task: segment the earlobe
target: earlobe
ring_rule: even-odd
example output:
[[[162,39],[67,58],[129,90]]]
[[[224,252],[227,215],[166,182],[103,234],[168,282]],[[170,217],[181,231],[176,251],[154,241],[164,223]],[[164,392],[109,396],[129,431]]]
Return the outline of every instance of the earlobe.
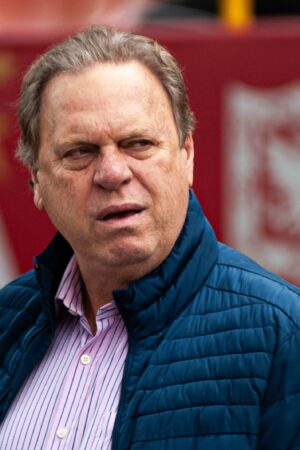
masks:
[[[44,210],[43,201],[40,191],[40,187],[37,175],[37,171],[33,171],[32,169],[31,174],[31,183],[33,191],[33,200],[36,208],[40,210]]]
[[[191,187],[193,183],[194,162],[194,145],[193,138],[191,133],[190,132],[186,139],[184,144],[184,148],[186,153],[186,161],[187,175],[190,188]]]
[[[33,196],[34,203],[37,209],[42,210],[44,209],[43,202],[43,201],[38,191],[39,189],[37,188],[36,190],[34,187],[34,198]]]

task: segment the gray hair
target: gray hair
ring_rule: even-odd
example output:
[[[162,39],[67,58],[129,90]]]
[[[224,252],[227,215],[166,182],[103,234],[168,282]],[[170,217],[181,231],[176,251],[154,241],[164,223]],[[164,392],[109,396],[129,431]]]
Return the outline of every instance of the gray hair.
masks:
[[[19,121],[21,129],[21,136],[18,143],[17,154],[20,161],[33,168],[37,162],[40,142],[39,117],[42,95],[47,82],[61,72],[75,72],[98,63],[125,63],[131,61],[138,61],[144,65],[158,78],[165,90],[170,100],[180,142],[182,145],[189,133],[193,131],[195,122],[193,113],[190,109],[186,89],[181,71],[175,59],[167,50],[152,39],[126,32],[122,32],[104,27],[92,27],[71,37],[60,44],[52,48],[38,58],[29,69],[24,78],[21,90],[19,106]]]

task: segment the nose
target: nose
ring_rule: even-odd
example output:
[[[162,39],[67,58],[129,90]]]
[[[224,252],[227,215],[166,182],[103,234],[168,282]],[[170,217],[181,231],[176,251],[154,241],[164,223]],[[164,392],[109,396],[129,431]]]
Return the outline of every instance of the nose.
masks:
[[[95,172],[94,177],[94,183],[106,190],[116,190],[122,185],[130,180],[132,176],[132,173],[129,167],[126,155],[119,150],[120,149],[109,147],[111,148],[103,148],[98,158]]]

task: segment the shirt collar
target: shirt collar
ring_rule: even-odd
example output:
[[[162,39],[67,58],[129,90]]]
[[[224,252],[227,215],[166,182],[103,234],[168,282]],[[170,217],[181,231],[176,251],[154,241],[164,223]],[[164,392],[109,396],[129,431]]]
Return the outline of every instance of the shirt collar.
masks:
[[[55,306],[58,312],[63,304],[67,309],[69,313],[75,316],[84,317],[84,310],[82,294],[82,279],[79,267],[75,255],[73,255],[70,260],[65,270],[61,281],[55,296]],[[108,318],[120,313],[119,312],[114,300],[100,307],[97,313],[97,319]]]
[[[78,264],[75,255],[73,255],[70,260],[65,270],[57,291],[55,298],[55,304],[58,309],[62,306],[62,303],[72,315],[82,317],[84,313],[82,298],[82,280]]]

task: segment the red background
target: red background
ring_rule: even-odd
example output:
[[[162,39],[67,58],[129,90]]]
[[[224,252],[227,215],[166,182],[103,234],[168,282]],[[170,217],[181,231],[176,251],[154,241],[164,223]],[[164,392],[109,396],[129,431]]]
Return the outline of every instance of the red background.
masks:
[[[146,27],[137,31],[157,39],[173,53],[183,68],[191,100],[191,104],[198,121],[195,137],[196,149],[195,190],[207,215],[220,239],[222,239],[222,218],[225,213],[221,195],[223,158],[222,111],[224,89],[234,81],[242,82],[250,86],[266,88],[279,86],[292,82],[300,78],[300,20],[279,21],[281,22],[267,21],[261,22],[242,32],[233,32],[216,23],[191,22],[187,25],[183,23]],[[18,133],[16,122],[16,102],[22,74],[37,55],[51,44],[65,37],[59,34],[50,36],[4,36],[0,36],[0,126],[0,175],[0,209],[18,264],[18,270],[23,271],[31,268],[33,255],[43,249],[54,231],[45,215],[35,210],[32,201],[27,172],[14,158],[14,154]]]

